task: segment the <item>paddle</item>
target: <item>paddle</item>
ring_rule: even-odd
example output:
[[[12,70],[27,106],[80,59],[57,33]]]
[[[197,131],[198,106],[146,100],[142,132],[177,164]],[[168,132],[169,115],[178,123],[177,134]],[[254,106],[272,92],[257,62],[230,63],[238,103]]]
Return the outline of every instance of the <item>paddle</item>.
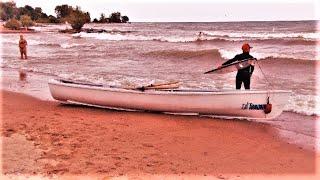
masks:
[[[237,65],[244,62],[251,60],[258,60],[255,58],[247,58],[249,59],[245,59],[228,64],[224,65],[223,65],[219,67],[208,71],[203,74],[207,74],[212,73],[221,69],[223,69],[230,66]],[[239,69],[245,68],[243,67]]]
[[[162,89],[177,88],[179,87],[179,82],[177,81],[173,81],[175,82],[161,83],[151,84],[146,86],[142,86],[134,88],[132,89],[143,91],[150,89]]]

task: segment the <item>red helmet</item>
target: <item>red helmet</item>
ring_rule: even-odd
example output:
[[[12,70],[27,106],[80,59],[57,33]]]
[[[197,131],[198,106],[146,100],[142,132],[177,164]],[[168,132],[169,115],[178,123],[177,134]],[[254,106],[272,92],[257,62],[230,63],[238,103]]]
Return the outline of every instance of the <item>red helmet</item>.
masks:
[[[252,47],[247,43],[244,43],[242,46],[242,50],[245,52],[249,52]]]

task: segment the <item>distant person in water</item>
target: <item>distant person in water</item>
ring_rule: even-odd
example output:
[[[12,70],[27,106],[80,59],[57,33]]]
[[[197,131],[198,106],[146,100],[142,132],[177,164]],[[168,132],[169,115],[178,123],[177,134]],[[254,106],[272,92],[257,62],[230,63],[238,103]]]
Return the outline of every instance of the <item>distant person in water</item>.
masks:
[[[198,34],[197,40],[199,41],[203,40],[203,32],[200,31]]]
[[[23,54],[26,60],[27,58],[27,42],[24,38],[23,35],[20,35],[19,46],[21,57],[22,60],[23,58]]]
[[[242,82],[244,84],[244,88],[248,90],[250,89],[250,83],[252,74],[254,70],[254,65],[253,61],[248,61],[249,65],[243,68],[239,69],[238,70],[236,77],[236,89],[241,89]],[[254,60],[255,58],[249,54],[252,47],[247,43],[245,43],[242,45],[242,49],[243,53],[241,54],[236,55],[235,57],[229,60],[222,64],[223,65],[227,65],[234,62],[240,61],[246,59],[250,59]]]

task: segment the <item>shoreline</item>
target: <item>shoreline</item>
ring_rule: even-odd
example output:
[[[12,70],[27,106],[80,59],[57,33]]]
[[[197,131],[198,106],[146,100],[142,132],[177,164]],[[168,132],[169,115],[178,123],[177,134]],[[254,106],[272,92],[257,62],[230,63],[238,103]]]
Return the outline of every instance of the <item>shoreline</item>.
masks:
[[[290,111],[284,111],[280,116],[273,120],[255,120],[247,121],[253,123],[270,125],[277,131],[276,135],[284,141],[291,144],[294,144],[301,148],[317,152],[320,152],[320,143],[317,139],[320,135],[317,130],[318,126],[317,121],[320,120],[319,116],[311,116],[303,114]],[[52,97],[49,90],[47,83],[50,79],[55,78],[54,76],[48,76],[48,74],[45,74],[33,72],[29,72],[24,75],[26,75],[24,79],[19,78],[20,70],[16,69],[3,69],[3,73],[1,79],[1,85],[0,90],[3,90],[22,94],[33,97],[39,100],[52,102],[57,103]],[[204,118],[226,120],[220,117],[208,116],[203,116]],[[191,115],[191,117],[197,118],[202,118],[201,116],[195,115]],[[177,114],[178,117],[182,114]],[[107,108],[102,108],[107,110]],[[124,113],[127,111],[123,111]]]
[[[4,27],[3,24],[0,24],[0,34],[4,34],[17,33],[37,33],[37,31],[28,29],[27,30],[25,29],[15,30],[9,29]]]
[[[159,175],[163,174],[182,175],[216,176],[220,174],[235,174],[239,176],[263,174],[268,175],[307,174],[311,175],[315,173],[316,153],[285,142],[275,135],[274,128],[267,124],[257,123],[246,121],[222,120],[210,118],[189,116],[178,116],[140,112],[126,112],[70,105],[60,105],[55,102],[44,101],[22,94],[1,90],[2,102],[2,136],[11,139],[3,142],[3,147],[11,147],[12,142],[18,142],[17,146],[27,149],[4,149],[3,164],[3,172],[8,175],[14,175],[16,171],[28,175],[87,175],[85,174],[116,176],[143,174]],[[31,155],[26,162],[25,156],[18,155],[23,152],[30,152]],[[22,159],[22,161],[13,161],[13,157]],[[36,167],[31,166],[34,162]],[[26,140],[20,139],[24,136]],[[28,142],[34,145],[27,145]]]

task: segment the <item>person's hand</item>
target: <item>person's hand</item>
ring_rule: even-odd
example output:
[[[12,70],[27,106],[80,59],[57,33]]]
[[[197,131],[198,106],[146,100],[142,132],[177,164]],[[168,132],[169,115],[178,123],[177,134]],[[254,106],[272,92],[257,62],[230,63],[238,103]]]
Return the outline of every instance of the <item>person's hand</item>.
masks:
[[[248,60],[248,63],[253,66],[255,65],[255,60]]]

